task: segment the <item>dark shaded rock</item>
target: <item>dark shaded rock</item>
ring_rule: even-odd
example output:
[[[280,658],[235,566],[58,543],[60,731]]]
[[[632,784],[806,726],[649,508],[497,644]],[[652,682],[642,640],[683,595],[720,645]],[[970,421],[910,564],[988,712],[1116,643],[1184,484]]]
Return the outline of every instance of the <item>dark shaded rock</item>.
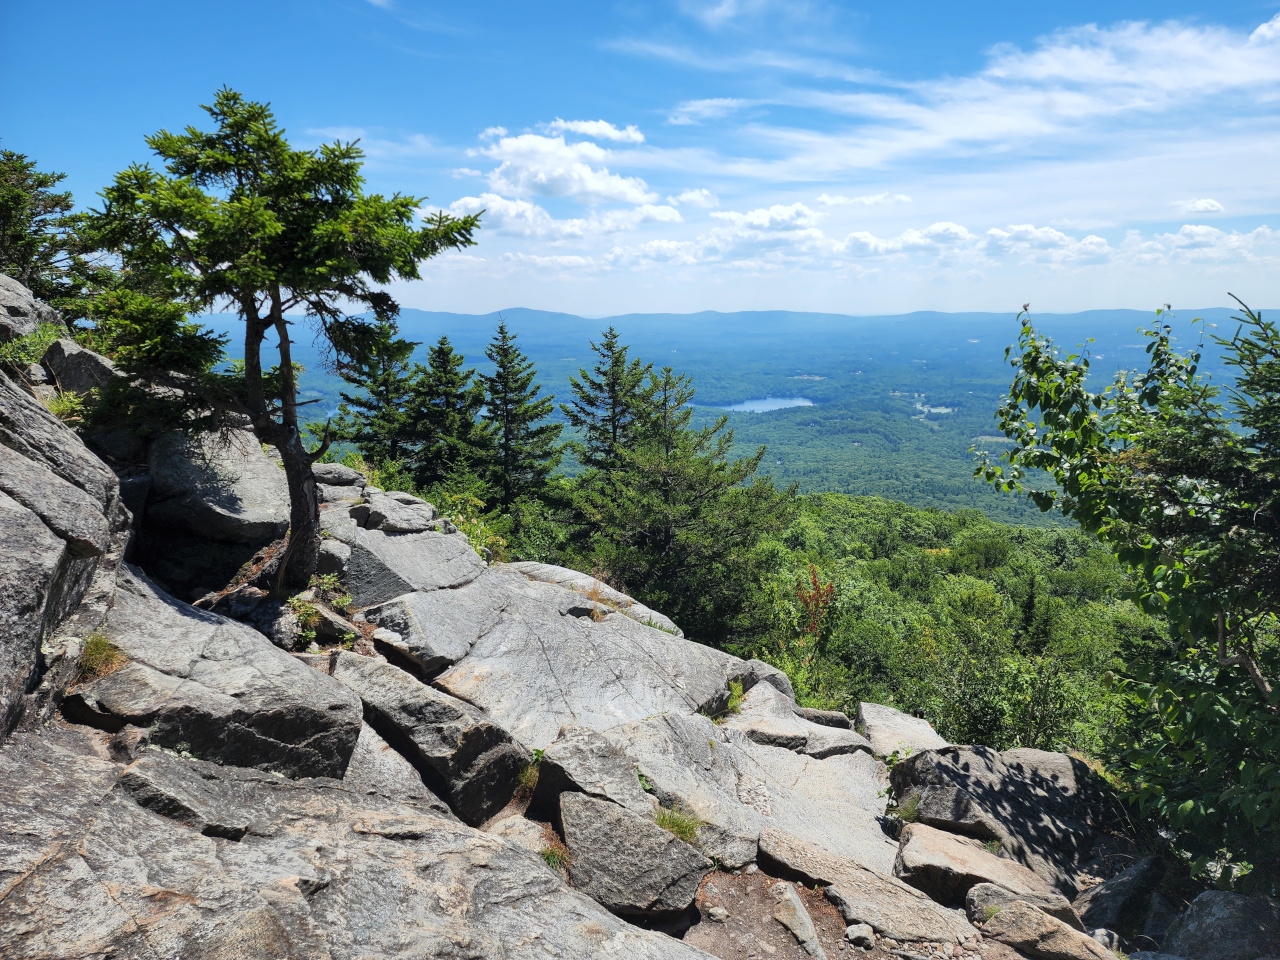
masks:
[[[561,794],[567,792],[581,792],[593,797],[611,801],[641,816],[652,817],[658,802],[642,789],[634,763],[617,747],[602,735],[582,726],[565,725],[555,742],[545,749],[540,763],[538,780],[530,807],[531,815],[538,819],[558,818]]]
[[[100,556],[106,549],[110,540],[110,528],[103,504],[78,487],[59,477],[47,468],[22,456],[7,451],[0,459],[0,490],[35,514],[56,536],[63,540],[71,557],[77,559]]]
[[[162,594],[134,567],[120,573],[118,593],[103,631],[129,661],[118,671],[72,690],[63,707],[71,717],[114,731],[126,725],[149,728],[150,743],[218,762],[275,771],[293,777],[343,774],[360,732],[360,701],[346,688],[273,647],[262,635],[240,623],[192,607]]]
[[[0,862],[0,955],[17,960],[57,957],[219,958],[223,960],[308,960],[318,957],[402,960],[407,957],[543,959],[552,951],[562,960],[592,960],[607,956],[652,960],[707,960],[707,955],[665,936],[633,928],[566,886],[536,855],[465,826],[328,780],[291,781],[254,771],[186,761],[154,752],[129,769],[113,790],[116,767],[88,753],[55,752],[49,744],[21,742],[0,749],[0,769],[16,789],[0,790],[0,826],[7,854]]]
[[[110,360],[67,339],[59,339],[49,346],[43,358],[44,366],[52,372],[61,391],[79,394],[85,394],[104,385],[119,374]]]
[[[1006,833],[974,800],[966,791],[950,786],[929,785],[908,796],[915,797],[915,821],[954,833],[977,838],[984,841],[1002,840]]]
[[[1069,899],[1075,897],[1079,879],[1104,828],[1114,821],[1111,794],[1105,784],[1092,774],[1083,762],[1063,754],[1027,749],[999,752],[983,747],[956,746],[914,754],[893,767],[891,778],[896,795],[901,799],[930,787],[952,788],[965,794],[937,792],[939,802],[931,810],[931,821],[938,826],[972,833],[984,828],[999,834],[1001,856],[1013,859],[1035,871]],[[958,817],[949,824],[943,810],[949,804]]]
[[[931,900],[922,892],[894,878],[833,855],[822,848],[776,829],[767,828],[761,832],[759,844],[760,862],[765,869],[802,880],[807,885],[825,886],[827,898],[837,907],[848,924],[869,924],[876,932],[899,941],[964,942],[976,932],[957,911],[947,909]]]
[[[1085,933],[1085,927],[1072,905],[1067,899],[1058,893],[1036,894],[1028,892],[1016,893],[993,883],[980,883],[970,889],[965,900],[966,912],[971,922],[980,924],[1005,905],[1015,900],[1024,901],[1076,929]]]
[[[339,650],[332,661],[332,676],[355,691],[363,702],[372,727],[412,761],[430,790],[448,801],[455,813],[464,821],[478,826],[509,802],[521,773],[532,757],[503,730],[470,705],[422,683],[391,664]]]
[[[945,747],[946,743],[926,720],[910,716],[890,707],[872,703],[862,702],[858,708],[856,729],[868,739],[876,756],[884,758],[896,753],[902,756]]]
[[[0,273],[0,344],[35,333],[41,323],[51,323],[63,328],[58,312],[33,296],[30,290],[16,280]]]
[[[1022,900],[1014,900],[1002,906],[982,925],[984,936],[997,940],[1020,951],[1035,960],[1115,960],[1115,955],[1092,938]]]
[[[288,526],[289,495],[285,475],[264,453],[258,440],[249,429],[237,429],[225,434],[209,434],[193,439],[177,433],[165,434],[152,443],[149,455],[149,471],[152,478],[151,502],[147,514],[148,525],[186,532],[214,541],[260,545],[283,534]]]
[[[939,903],[963,905],[968,890],[979,883],[992,883],[1016,893],[1048,894],[1054,892],[1049,884],[1023,865],[991,854],[975,841],[964,840],[956,836],[919,823],[909,823],[903,829],[894,871],[895,876],[923,891]]]
[[[692,903],[702,878],[713,868],[712,862],[692,847],[646,818],[607,801],[574,792],[560,795],[560,814],[565,842],[570,852],[569,872],[574,886],[613,912],[629,916],[663,917],[680,913]]]
[[[1074,907],[1088,929],[1101,928],[1117,931],[1128,936],[1140,931],[1145,921],[1151,898],[1164,873],[1163,866],[1153,857],[1146,857],[1115,876],[1081,893],[1074,901]]]
[[[1169,928],[1162,948],[1165,952],[1184,957],[1188,960],[1257,960],[1275,955],[1280,944],[1280,903],[1266,896],[1249,896],[1213,890],[1200,894]]]

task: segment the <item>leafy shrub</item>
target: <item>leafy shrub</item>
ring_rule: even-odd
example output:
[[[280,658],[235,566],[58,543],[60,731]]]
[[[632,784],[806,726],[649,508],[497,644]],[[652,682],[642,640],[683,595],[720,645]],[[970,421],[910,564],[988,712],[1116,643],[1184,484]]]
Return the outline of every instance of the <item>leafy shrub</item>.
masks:
[[[85,396],[77,393],[60,391],[52,395],[40,397],[42,404],[57,418],[64,423],[68,424],[82,421],[85,410]]]
[[[30,365],[40,362],[50,345],[65,335],[65,331],[60,326],[50,323],[40,323],[34,332],[0,345],[0,365],[20,374],[24,372]]]

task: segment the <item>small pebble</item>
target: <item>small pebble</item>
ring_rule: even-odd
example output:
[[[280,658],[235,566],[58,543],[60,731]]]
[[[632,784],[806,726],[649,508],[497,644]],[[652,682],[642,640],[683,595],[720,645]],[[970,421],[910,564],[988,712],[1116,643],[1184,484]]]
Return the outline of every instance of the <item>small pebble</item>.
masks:
[[[713,906],[708,909],[707,913],[710,920],[719,923],[725,923],[729,915],[727,909],[722,906]]]
[[[748,876],[757,872],[758,868],[757,864],[751,863],[746,866],[745,872]]]

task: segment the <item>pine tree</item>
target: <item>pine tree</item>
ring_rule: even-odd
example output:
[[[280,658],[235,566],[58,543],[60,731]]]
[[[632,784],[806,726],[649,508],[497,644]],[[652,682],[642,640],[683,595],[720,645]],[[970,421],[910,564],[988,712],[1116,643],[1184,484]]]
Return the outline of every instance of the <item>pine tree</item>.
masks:
[[[458,477],[479,472],[491,457],[493,435],[487,424],[479,422],[477,418],[485,402],[484,384],[476,379],[474,369],[462,369],[466,358],[454,350],[446,335],[430,348],[426,369],[414,379],[412,405],[415,439],[421,448],[414,474],[419,487],[425,488]]]
[[[534,365],[515,343],[516,335],[510,332],[504,321],[500,323],[485,356],[496,366],[493,376],[479,376],[486,389],[485,409],[481,419],[490,426],[494,440],[491,474],[498,506],[505,510],[522,497],[537,496],[544,486],[547,477],[561,461],[557,440],[563,428],[562,424],[541,422],[554,410],[554,395],[539,400],[540,386],[533,383],[537,373]]]
[[[767,478],[752,479],[763,457],[764,446],[747,457],[729,460],[734,435],[724,416],[702,429],[690,429],[692,386],[689,376],[677,376],[669,367],[651,374],[636,404],[635,443],[620,451],[620,462],[609,485],[585,485],[578,502],[591,534],[595,562],[612,573],[633,595],[670,616],[690,635],[710,644],[740,639],[749,619],[750,598],[760,577],[755,549],[764,536],[784,528],[793,510],[794,488],[778,492]]]
[[[363,389],[366,395],[341,393],[340,415],[332,430],[334,438],[354,444],[365,458],[380,463],[399,461],[410,467],[416,464],[419,445],[415,440],[412,404],[415,380],[423,375],[423,367],[409,362],[416,344],[398,338],[398,329],[394,321],[384,321],[377,324],[379,344],[369,355],[342,372],[343,380],[349,385]]]
[[[619,343],[619,333],[610,325],[600,343],[591,342],[591,349],[600,357],[591,372],[582,367],[577,378],[569,377],[574,399],[568,404],[560,404],[560,408],[571,426],[581,432],[581,439],[570,442],[569,447],[584,467],[611,474],[620,466],[622,453],[635,441],[637,408],[643,389],[644,379],[653,366],[628,357],[628,347]]]

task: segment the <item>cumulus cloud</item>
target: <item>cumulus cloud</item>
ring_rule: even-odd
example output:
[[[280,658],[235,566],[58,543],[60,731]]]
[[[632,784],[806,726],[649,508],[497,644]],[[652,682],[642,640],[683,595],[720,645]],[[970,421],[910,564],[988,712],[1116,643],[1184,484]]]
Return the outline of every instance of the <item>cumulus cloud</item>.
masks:
[[[547,131],[553,133],[561,133],[570,132],[597,139],[606,139],[611,141],[638,144],[644,142],[645,137],[636,125],[628,125],[621,129],[604,120],[586,121],[568,121],[557,118],[544,126]]]
[[[719,201],[715,194],[704,188],[686,190],[677,195],[667,197],[668,203],[674,206],[678,206],[682,204],[705,208],[711,208],[719,206]]]
[[[494,193],[521,196],[563,197],[590,204],[606,201],[617,201],[635,204],[652,203],[658,197],[641,178],[623,176],[610,172],[604,163],[610,156],[609,151],[590,141],[567,143],[562,135],[550,137],[533,134],[523,134],[515,136],[503,136],[495,143],[480,149],[478,153],[500,161],[500,165],[486,176]]]
[[[1175,233],[1157,234],[1148,241],[1140,241],[1135,233],[1131,233],[1126,242],[1138,260],[1167,260],[1209,264],[1220,263],[1280,263],[1280,233],[1264,225],[1249,232],[1226,231],[1204,224],[1185,224]]]
[[[775,204],[767,208],[760,208],[746,212],[726,211],[714,211],[710,216],[743,228],[760,231],[794,230],[800,228],[808,228],[816,225],[821,215],[801,203],[797,202],[790,205]]]
[[[973,249],[980,239],[962,225],[945,221],[935,223],[921,230],[909,229],[896,237],[880,238],[866,231],[857,231],[849,234],[836,249],[854,256],[870,256],[910,252],[939,253]]]
[[[1224,206],[1216,200],[1208,198],[1175,201],[1174,204],[1183,214],[1211,212],[1224,212]]]
[[[1068,261],[1090,261],[1097,262],[1107,259],[1113,252],[1105,239],[1091,234],[1081,239],[1077,239],[1051,227],[1037,227],[1030,224],[1010,225],[1007,229],[993,228],[987,231],[988,249],[992,252],[1044,263],[1062,263]]]
[[[541,238],[556,241],[587,238],[633,229],[644,223],[679,223],[682,219],[678,210],[668,205],[642,204],[632,208],[612,210],[584,218],[556,219],[542,206],[527,200],[506,198],[498,194],[486,192],[477,197],[463,197],[450,205],[448,213],[458,216],[484,211],[483,226],[496,232],[516,236]]]
[[[491,126],[484,129],[479,135],[481,140],[487,140],[506,136],[508,132],[507,128],[500,126]]]
[[[829,206],[852,205],[861,205],[868,206],[880,204],[903,202],[911,202],[911,197],[903,194],[897,194],[881,193],[870,195],[849,197],[840,195],[831,195],[824,193],[816,197],[819,203]]]

